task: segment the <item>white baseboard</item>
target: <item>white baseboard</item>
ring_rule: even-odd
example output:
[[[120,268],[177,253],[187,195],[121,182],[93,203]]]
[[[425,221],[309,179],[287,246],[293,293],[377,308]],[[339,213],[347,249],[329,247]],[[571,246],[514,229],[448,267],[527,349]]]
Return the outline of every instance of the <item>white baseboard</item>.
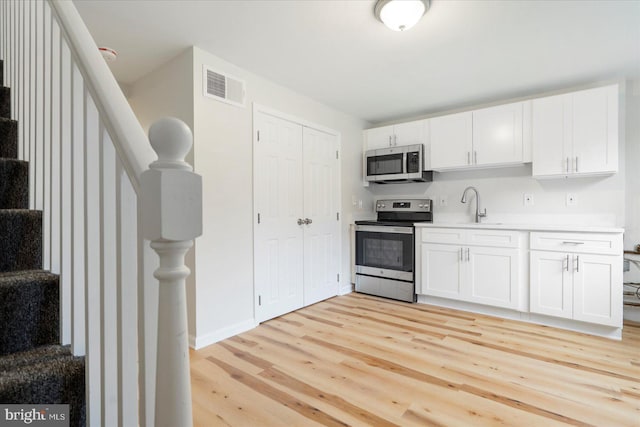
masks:
[[[225,339],[255,328],[259,324],[253,319],[248,319],[248,320],[235,324],[201,336],[197,336],[189,335],[189,346],[194,349],[197,350]]]
[[[339,290],[338,295],[345,295],[350,293],[354,291],[354,285],[350,283],[346,284],[342,284]]]

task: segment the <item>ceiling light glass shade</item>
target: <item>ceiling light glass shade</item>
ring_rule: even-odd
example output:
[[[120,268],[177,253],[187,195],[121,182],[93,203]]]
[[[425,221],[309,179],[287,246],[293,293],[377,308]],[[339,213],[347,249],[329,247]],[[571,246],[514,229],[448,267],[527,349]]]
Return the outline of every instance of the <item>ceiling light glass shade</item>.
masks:
[[[404,31],[409,29],[415,25],[427,11],[429,4],[429,0],[378,0],[375,6],[374,11],[375,16],[389,28],[395,31]]]

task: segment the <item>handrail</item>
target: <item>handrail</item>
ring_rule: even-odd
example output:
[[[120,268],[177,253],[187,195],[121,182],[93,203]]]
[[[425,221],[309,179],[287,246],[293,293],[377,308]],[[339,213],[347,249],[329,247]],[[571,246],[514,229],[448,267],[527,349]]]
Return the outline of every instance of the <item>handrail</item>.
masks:
[[[94,99],[97,107],[103,118],[104,126],[112,137],[112,141],[123,162],[123,166],[132,182],[135,191],[139,195],[140,181],[140,176],[156,158],[148,139],[111,71],[99,52],[88,29],[71,1],[67,0],[50,0],[50,4],[61,25],[61,30],[66,34],[70,49],[82,64],[86,72],[83,76]]]

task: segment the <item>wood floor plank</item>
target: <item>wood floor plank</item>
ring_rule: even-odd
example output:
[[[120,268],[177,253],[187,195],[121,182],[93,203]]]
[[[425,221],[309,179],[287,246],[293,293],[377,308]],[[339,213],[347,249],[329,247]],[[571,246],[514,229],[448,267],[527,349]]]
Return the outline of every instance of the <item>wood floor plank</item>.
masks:
[[[559,329],[420,304],[410,304],[353,293],[324,301],[264,323],[252,330],[191,353],[194,423],[198,426],[430,426],[633,426],[640,426],[640,325],[626,323],[621,342]]]

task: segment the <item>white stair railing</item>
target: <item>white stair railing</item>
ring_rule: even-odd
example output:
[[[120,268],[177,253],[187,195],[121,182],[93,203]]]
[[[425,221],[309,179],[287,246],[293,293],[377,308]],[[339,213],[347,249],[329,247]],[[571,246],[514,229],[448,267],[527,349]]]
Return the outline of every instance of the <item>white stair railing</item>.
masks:
[[[61,343],[70,345],[74,354],[86,356],[87,425],[92,426],[188,426],[192,425],[184,280],[189,273],[184,263],[184,255],[202,229],[201,180],[183,160],[193,141],[188,126],[176,119],[162,119],[153,126],[147,138],[72,2],[59,0],[36,1],[6,0],[0,2],[0,57],[4,65],[4,85],[11,87],[11,117],[18,121],[19,158],[29,161],[30,208],[43,211],[43,268],[60,275]]]

